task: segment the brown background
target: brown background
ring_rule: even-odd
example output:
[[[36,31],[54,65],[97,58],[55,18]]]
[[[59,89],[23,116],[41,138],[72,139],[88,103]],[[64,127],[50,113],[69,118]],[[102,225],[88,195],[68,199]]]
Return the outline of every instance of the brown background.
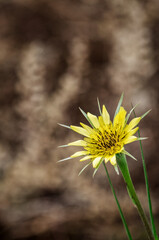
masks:
[[[151,113],[141,122],[140,127],[142,136],[149,136],[148,140],[143,143],[149,178],[154,212],[157,226],[159,233],[159,206],[158,202],[159,192],[158,136],[159,66],[159,0],[136,1],[120,0],[0,0],[0,239],[11,240],[15,239],[62,240],[107,240],[127,239],[120,218],[118,211],[102,166],[93,180],[92,176],[93,170],[91,166],[78,178],[78,174],[84,165],[76,159],[62,163],[56,164],[58,160],[69,156],[79,148],[72,148],[61,149],[56,147],[77,139],[77,134],[61,127],[56,123],[73,124],[78,125],[80,121],[86,122],[80,112],[78,107],[98,115],[96,98],[99,97],[101,103],[106,105],[112,118],[121,93],[124,92],[124,107],[129,111],[132,103],[139,103],[136,112],[139,116],[149,109],[152,109]],[[112,167],[108,164],[109,171],[131,231],[135,239],[146,239],[141,222],[135,209],[132,205],[127,194],[121,175],[117,176]],[[145,190],[145,186],[139,147],[138,143],[134,143],[126,148],[138,158],[137,162],[128,158],[131,174],[140,198],[147,213],[148,209]]]

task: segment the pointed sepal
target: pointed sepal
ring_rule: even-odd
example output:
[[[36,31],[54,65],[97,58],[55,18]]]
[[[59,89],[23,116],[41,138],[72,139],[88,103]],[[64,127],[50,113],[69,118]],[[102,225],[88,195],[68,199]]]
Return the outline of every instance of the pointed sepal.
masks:
[[[67,158],[62,159],[56,162],[59,162],[57,163],[61,162],[66,161],[74,158],[70,157],[67,157]]]
[[[99,111],[100,115],[102,115],[102,113],[100,103],[98,97],[97,100]]]
[[[124,93],[122,93],[122,94],[119,101],[114,115],[114,119],[115,119],[115,117],[119,111],[122,103],[123,101]],[[112,121],[114,122],[114,120]]]
[[[71,129],[71,127],[70,126],[59,123],[57,124],[59,125],[66,128]]]
[[[114,166],[115,172],[116,170],[117,175],[119,175],[119,172],[117,164],[115,164]]]
[[[146,116],[148,115],[148,114],[151,110],[152,109],[149,110],[141,116],[141,120],[142,119]]]
[[[137,159],[132,155],[124,149],[123,151],[122,149],[122,153],[123,153],[128,156],[137,161]]]
[[[85,165],[79,173],[78,176],[80,176],[83,171],[92,163],[90,161],[89,163]]]
[[[79,107],[79,109],[84,116],[93,128],[95,128],[95,127],[92,122],[84,111]]]
[[[134,110],[138,105],[137,103],[130,111],[127,115],[125,121],[125,125],[126,125],[130,117],[130,116]]]

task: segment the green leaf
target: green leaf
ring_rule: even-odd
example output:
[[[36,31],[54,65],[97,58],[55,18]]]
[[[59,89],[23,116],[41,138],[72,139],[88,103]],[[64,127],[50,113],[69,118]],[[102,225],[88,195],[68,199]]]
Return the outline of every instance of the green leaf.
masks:
[[[98,97],[97,100],[99,111],[100,115],[102,115],[102,113],[100,103]]]
[[[84,111],[79,107],[79,108],[81,112],[90,124],[94,129],[95,127],[92,122]]]
[[[123,92],[122,94],[119,101],[115,112],[114,118],[115,120],[115,117],[119,111],[122,103],[123,102],[123,98],[124,94]],[[113,119],[113,121],[114,121],[114,120]]]

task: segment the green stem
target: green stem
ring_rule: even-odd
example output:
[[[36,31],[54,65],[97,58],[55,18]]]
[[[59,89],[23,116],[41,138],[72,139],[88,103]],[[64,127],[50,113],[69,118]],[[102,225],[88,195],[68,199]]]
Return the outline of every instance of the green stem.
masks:
[[[123,176],[124,180],[126,184],[130,195],[133,202],[136,206],[139,214],[141,218],[143,223],[149,240],[154,240],[154,238],[146,216],[144,212],[140,202],[138,198],[133,184],[132,181],[129,171],[126,159],[125,154],[120,153],[116,155],[117,159],[117,163],[120,169]]]
[[[157,235],[156,227],[155,226],[153,214],[152,209],[152,207],[150,193],[148,179],[146,165],[145,161],[144,156],[142,145],[141,140],[139,140],[140,146],[141,155],[143,167],[145,180],[146,190],[148,199],[149,209],[150,214],[150,218],[152,229],[153,235],[154,233],[155,240],[158,240],[159,239]],[[138,130],[138,136],[140,139],[140,130]],[[136,117],[135,111],[133,111],[135,116]]]
[[[151,198],[150,193],[148,179],[147,173],[145,160],[144,155],[144,154],[142,146],[141,140],[139,140],[140,144],[140,148],[141,154],[142,162],[144,173],[145,179],[146,189],[148,201],[150,214],[150,218],[152,229],[153,234],[155,238],[155,240],[158,240],[157,232],[156,229],[153,215],[152,210]],[[138,130],[138,135],[140,139],[140,130]],[[136,118],[135,110],[134,113],[134,114]]]
[[[143,166],[144,173],[145,179],[146,188],[148,200],[149,205],[150,217],[152,229],[154,236],[155,236],[155,240],[158,240],[158,238],[155,225],[154,220],[154,219],[152,211],[152,207],[150,193],[149,189],[148,178],[147,173],[146,166],[144,158],[143,150],[142,146],[141,141],[140,139],[140,145],[141,155]],[[138,134],[140,138],[140,133],[138,129]]]
[[[132,238],[129,230],[125,219],[123,214],[118,200],[113,186],[108,172],[105,162],[103,160],[103,164],[107,175],[110,186],[115,199],[118,207],[121,218],[127,234],[129,240],[132,240]]]

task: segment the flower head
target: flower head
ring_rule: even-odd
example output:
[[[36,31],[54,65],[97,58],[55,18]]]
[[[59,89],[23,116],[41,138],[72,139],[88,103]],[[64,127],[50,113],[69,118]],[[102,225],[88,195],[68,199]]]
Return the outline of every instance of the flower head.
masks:
[[[82,109],[81,111],[90,123],[91,127],[83,123],[80,123],[81,126],[75,126],[71,125],[69,128],[85,137],[81,140],[78,140],[63,146],[79,146],[83,147],[83,150],[77,152],[68,158],[61,161],[77,157],[81,157],[80,161],[90,160],[88,165],[92,162],[93,168],[97,169],[103,160],[107,163],[109,161],[115,167],[117,166],[116,159],[116,154],[120,153],[124,153],[135,159],[133,156],[124,149],[124,146],[129,143],[130,143],[140,139],[133,135],[137,132],[138,128],[137,126],[140,121],[142,117],[137,117],[131,120],[129,124],[127,124],[128,119],[133,109],[130,112],[126,117],[127,112],[123,107],[118,104],[118,110],[114,118],[113,123],[110,119],[109,113],[106,109],[105,105],[103,105],[102,112],[99,105],[100,115],[98,117],[88,112],[87,115]]]

